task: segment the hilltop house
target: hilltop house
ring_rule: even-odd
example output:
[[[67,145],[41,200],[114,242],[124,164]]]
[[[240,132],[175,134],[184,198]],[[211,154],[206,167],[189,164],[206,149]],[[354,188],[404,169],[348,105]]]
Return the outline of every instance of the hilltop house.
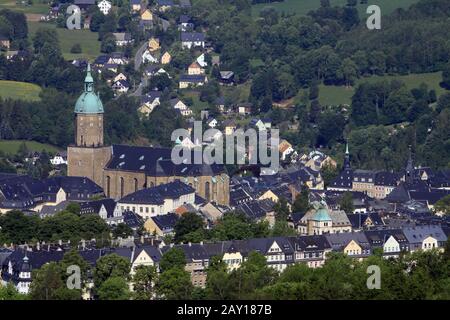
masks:
[[[114,36],[116,40],[116,45],[120,47],[125,46],[129,44],[133,43],[133,40],[130,33],[122,32],[120,33],[113,33]]]
[[[141,5],[141,0],[130,0],[130,2],[131,10],[135,12],[139,12],[140,11],[142,6]]]
[[[152,91],[147,94],[141,97],[141,104],[139,108],[138,107],[138,111],[141,115],[148,116],[154,109],[154,108],[160,105],[160,101],[161,93],[160,91]]]
[[[148,44],[148,49],[151,53],[152,52],[156,51],[160,49],[160,40],[157,38],[153,37],[149,39]]]
[[[161,64],[163,65],[168,64],[170,63],[172,58],[169,52],[166,51],[161,57]]]
[[[182,48],[185,48],[190,49],[194,47],[200,47],[204,48],[205,46],[205,36],[203,33],[195,32],[182,32],[181,35],[181,40]]]
[[[141,21],[153,21],[153,13],[148,9],[146,9],[141,12],[140,17]]]
[[[194,75],[184,74],[186,75],[181,75],[179,81],[179,87],[180,89],[184,89],[190,87],[195,87],[202,86],[208,82],[206,75]]]
[[[158,61],[158,59],[154,57],[151,53],[149,49],[148,49],[144,51],[142,55],[142,62],[145,63],[157,63]]]
[[[188,74],[191,75],[197,75],[204,74],[205,70],[201,68],[201,66],[197,63],[199,62],[194,61],[193,63],[189,65],[188,70]]]

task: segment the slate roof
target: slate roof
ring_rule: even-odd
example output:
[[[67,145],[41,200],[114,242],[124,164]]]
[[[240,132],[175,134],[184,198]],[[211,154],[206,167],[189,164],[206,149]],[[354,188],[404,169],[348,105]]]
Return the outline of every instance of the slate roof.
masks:
[[[95,5],[95,1],[97,0],[75,0],[74,3],[74,4],[79,5]]]
[[[216,164],[209,165],[185,164],[175,165],[171,159],[171,155],[172,149],[168,148],[146,147],[119,145],[113,145],[112,150],[112,157],[106,167],[111,170],[119,170],[137,172],[143,172],[152,176],[191,176],[216,175],[225,172],[225,166]]]
[[[325,236],[330,245],[333,250],[338,251],[342,250],[353,240],[359,244],[363,249],[370,249],[369,241],[363,232],[345,232],[347,233],[342,233],[326,234]]]
[[[178,215],[174,213],[170,213],[163,215],[159,215],[152,217],[151,218],[158,227],[159,229],[165,233],[172,232],[176,224],[179,219]]]
[[[206,78],[206,76],[204,75],[188,74],[184,74],[180,76],[180,82],[199,83],[205,82]]]
[[[295,250],[302,251],[326,250],[331,249],[331,247],[326,238],[324,235],[313,235],[311,236],[307,236],[291,237],[289,238]]]
[[[410,244],[415,243],[420,243],[428,237],[431,236],[435,238],[439,242],[443,242],[447,241],[447,237],[441,227],[437,225],[421,225],[423,226],[406,227],[402,229],[405,236]]]
[[[141,252],[144,251],[150,256],[153,261],[153,262],[157,263],[161,260],[162,254],[159,248],[155,246],[149,245],[138,245],[135,247],[134,258],[134,262]]]
[[[122,214],[123,218],[123,222],[131,228],[134,229],[136,229],[142,226],[144,222],[143,218],[139,215],[131,211],[124,211]]]
[[[385,229],[383,230],[375,230],[365,231],[364,233],[366,236],[369,242],[372,247],[382,247],[387,240],[392,236],[400,245],[400,246],[409,244],[406,237],[401,229]]]
[[[114,209],[115,211],[116,204],[115,200],[110,198],[106,198],[106,199],[95,200],[95,201],[84,202],[80,204],[80,209],[81,207],[80,213],[83,214],[93,214],[91,213],[99,214],[101,207],[104,206],[107,212],[107,218],[113,217]]]
[[[347,214],[347,216],[351,224],[353,229],[359,229],[364,227],[364,224],[369,217],[374,225],[375,226],[380,226],[384,225],[384,224],[379,214],[375,213],[367,213],[362,214],[360,213],[357,213],[353,214]]]
[[[53,177],[41,180],[34,179],[25,175],[2,175],[0,181],[0,202],[2,207],[13,209],[25,209],[33,207],[40,202],[51,201],[55,201],[57,192],[62,188],[67,193],[67,200],[84,200],[95,195],[104,193],[99,186],[89,179],[84,177],[71,177],[63,176]]]
[[[329,187],[333,188],[346,189],[352,189],[353,175],[353,169],[352,171],[351,167],[340,172],[339,176],[331,182]]]
[[[267,213],[272,212],[275,204],[272,200],[268,199],[262,200],[257,200],[246,202],[237,206],[235,211],[239,211],[245,214],[245,216],[252,220],[257,220],[265,218]]]
[[[163,184],[153,187],[145,189],[140,190],[136,192],[130,194],[122,198],[118,203],[148,204],[163,205],[165,199],[176,199],[184,195],[195,193],[195,189],[188,185],[183,183],[179,180],[175,180],[174,182]]]
[[[181,35],[181,41],[184,42],[200,42],[205,41],[205,36],[203,33],[195,32],[182,32]]]
[[[141,103],[153,103],[155,100],[156,99],[161,97],[162,93],[159,91],[150,91],[150,92],[142,96],[141,97]]]

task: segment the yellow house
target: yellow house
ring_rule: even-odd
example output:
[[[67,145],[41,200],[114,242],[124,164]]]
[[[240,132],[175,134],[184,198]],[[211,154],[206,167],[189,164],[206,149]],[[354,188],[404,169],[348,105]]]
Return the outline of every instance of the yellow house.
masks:
[[[171,62],[171,58],[172,58],[169,52],[166,51],[162,56],[161,59],[161,64],[166,65],[164,64],[169,64]]]
[[[140,17],[142,21],[153,21],[153,16],[152,12],[148,9],[144,10],[141,14]]]
[[[153,235],[164,236],[163,232],[158,226],[153,219],[149,218],[144,224],[144,227],[147,232]]]
[[[358,256],[362,254],[362,249],[360,245],[354,240],[351,240],[343,250],[345,254],[349,256],[353,256],[358,255]]]
[[[156,51],[160,49],[160,43],[159,39],[153,37],[149,40],[148,45],[149,51],[154,52],[152,51]]]
[[[173,213],[162,215],[158,215],[153,217],[149,217],[144,224],[144,229],[151,234],[154,234],[159,236],[163,236],[173,234],[173,230],[176,223],[179,218],[177,214]]]
[[[269,189],[270,190],[265,191],[258,199],[259,200],[269,199],[276,203],[280,202],[280,198],[276,193]],[[280,197],[283,197],[288,201],[287,204],[288,207],[291,208],[291,204],[290,203],[292,199],[292,195],[284,195]]]
[[[239,268],[241,265],[243,261],[243,257],[241,253],[239,252],[226,252],[228,253],[224,253],[223,258],[222,260],[226,263],[228,271],[231,271]]]

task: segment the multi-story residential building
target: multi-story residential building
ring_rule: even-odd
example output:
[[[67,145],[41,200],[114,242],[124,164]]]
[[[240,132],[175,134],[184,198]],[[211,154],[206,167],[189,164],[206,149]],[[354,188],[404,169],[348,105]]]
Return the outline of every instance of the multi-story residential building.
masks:
[[[368,240],[366,236],[363,232],[348,232],[346,233],[340,233],[326,234],[325,236],[333,251],[343,252],[350,257],[355,258],[360,260],[368,257],[372,253],[370,245]]]
[[[422,226],[407,227],[402,229],[403,232],[408,242],[409,246],[409,251],[413,252],[419,250],[427,250],[436,249],[443,250],[444,247],[447,240],[447,237],[441,226],[437,225],[420,225]]]
[[[184,204],[195,204],[195,189],[179,180],[174,181],[166,184],[163,184],[134,192],[124,197],[117,202],[121,211],[130,210],[140,215],[145,219],[159,215],[163,215],[173,211],[180,206]]]
[[[295,226],[300,235],[317,235],[333,233],[342,233],[349,232],[352,230],[350,222],[345,212],[341,210],[331,210],[324,204],[314,203],[314,208],[307,211]]]

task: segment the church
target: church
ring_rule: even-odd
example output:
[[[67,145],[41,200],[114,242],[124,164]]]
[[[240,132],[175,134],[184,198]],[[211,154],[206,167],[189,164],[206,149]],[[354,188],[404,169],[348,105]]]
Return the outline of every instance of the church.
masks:
[[[67,151],[68,163],[68,176],[75,176],[88,177],[103,188],[106,196],[116,199],[120,199],[129,194],[142,189],[178,180],[187,184],[194,188],[197,194],[207,201],[211,201],[223,205],[229,205],[229,177],[224,166],[216,164],[209,165],[205,164],[174,164],[171,159],[171,149],[167,148],[115,145],[109,146],[104,143],[104,107],[99,97],[94,90],[94,83],[89,64],[84,85],[84,91],[78,99],[75,105],[75,143],[69,146]]]

